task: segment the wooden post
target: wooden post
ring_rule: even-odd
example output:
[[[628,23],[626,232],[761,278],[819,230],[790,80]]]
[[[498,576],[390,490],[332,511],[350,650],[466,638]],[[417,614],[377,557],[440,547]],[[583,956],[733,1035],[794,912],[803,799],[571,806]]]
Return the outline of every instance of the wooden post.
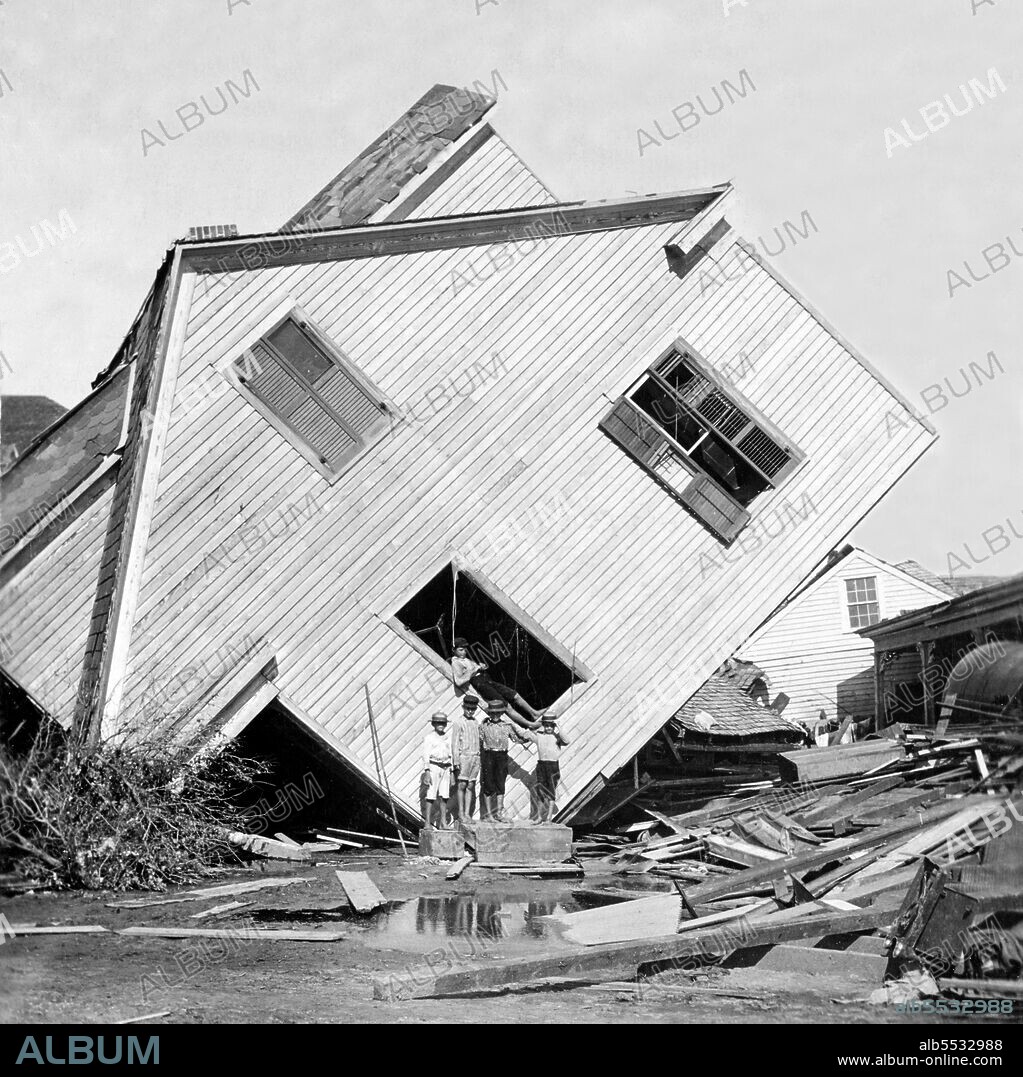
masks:
[[[880,732],[884,717],[884,668],[883,653],[875,648],[874,655],[874,732]]]
[[[917,648],[921,662],[921,678],[923,689],[924,725],[933,727],[935,723],[935,703],[933,691],[927,675],[933,656],[934,645],[933,641],[925,641],[917,644]]]
[[[408,856],[402,831],[398,821],[393,798],[390,790],[383,758],[376,729],[368,682],[365,688],[372,744],[378,770],[378,778],[382,780],[386,793],[391,811],[392,819],[401,844],[403,856],[406,860]]]

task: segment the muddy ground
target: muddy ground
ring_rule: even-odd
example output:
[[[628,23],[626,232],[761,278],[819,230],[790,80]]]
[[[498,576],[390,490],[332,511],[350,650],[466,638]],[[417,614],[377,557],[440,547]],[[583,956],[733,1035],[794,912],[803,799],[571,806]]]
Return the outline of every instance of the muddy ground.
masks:
[[[0,949],[0,1022],[112,1022],[169,1010],[162,1023],[390,1022],[629,1022],[726,1023],[738,1021],[855,1024],[939,1020],[896,1014],[893,1009],[840,1000],[863,999],[878,983],[868,977],[711,966],[696,973],[674,973],[652,988],[603,984],[479,997],[391,1002],[373,1000],[373,977],[428,978],[431,963],[440,972],[459,960],[542,955],[568,946],[545,915],[581,907],[571,894],[580,883],[519,878],[472,866],[455,882],[445,880],[447,863],[377,853],[327,858],[313,865],[269,864],[211,878],[197,887],[273,875],[314,877],[313,881],[238,896],[254,904],[229,915],[196,921],[192,914],[229,901],[229,897],[124,910],[108,908],[107,901],[175,895],[38,892],[0,901],[0,909],[11,923],[197,927],[337,927],[346,933],[337,943],[236,940],[220,943],[105,934],[7,937]],[[390,903],[365,919],[351,914],[333,872],[336,866],[367,871]],[[971,1018],[974,1029],[998,1019]],[[586,879],[586,886],[608,885],[612,880]]]

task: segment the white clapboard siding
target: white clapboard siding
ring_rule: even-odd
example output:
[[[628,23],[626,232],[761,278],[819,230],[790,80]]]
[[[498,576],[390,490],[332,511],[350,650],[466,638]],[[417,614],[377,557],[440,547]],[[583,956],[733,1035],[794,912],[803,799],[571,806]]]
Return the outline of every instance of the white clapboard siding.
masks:
[[[563,758],[566,801],[599,772],[613,774],[707,676],[707,661],[724,659],[794,589],[929,444],[933,435],[911,421],[888,441],[884,417],[897,399],[763,269],[756,266],[716,287],[695,271],[682,281],[668,271],[663,246],[683,229],[678,223],[546,240],[509,262],[478,247],[239,273],[224,294],[197,288],[179,371],[128,656],[124,704],[129,715],[154,677],[169,677],[246,634],[266,638],[278,658],[280,689],[363,764],[371,758],[363,685],[372,687],[391,786],[409,805],[416,802],[419,744],[426,717],[439,704],[453,714],[458,703],[435,670],[383,622],[456,551],[477,550],[481,571],[595,673],[596,681],[580,688],[562,723],[573,743]],[[782,488],[756,499],[751,525],[728,551],[597,429],[614,400],[678,334],[721,370],[744,351],[757,357],[738,389],[807,454],[807,461]],[[213,366],[231,360],[250,325],[289,297],[298,303],[400,410],[413,413],[331,486],[231,387],[184,405],[188,389],[209,383]],[[511,804],[523,808],[522,780],[535,758],[517,747]],[[290,529],[277,526],[288,506],[315,506]],[[766,525],[788,503],[804,510],[790,526]],[[521,532],[493,550],[485,541],[518,523]],[[480,283],[456,289],[451,280],[477,266]],[[469,391],[464,371],[476,362],[488,370]],[[737,253],[731,234],[715,248],[730,265]],[[228,542],[230,551],[213,570],[204,559]]]
[[[12,646],[3,663],[14,678],[63,724],[71,721],[90,626],[100,560],[109,518],[114,487],[109,486],[90,507],[66,526],[19,571],[11,576],[0,590],[0,620],[7,629]]]
[[[475,213],[554,203],[554,198],[545,186],[528,168],[511,148],[498,134],[493,133],[463,166],[458,169],[409,215],[409,219]]]
[[[876,577],[881,620],[945,600],[947,595],[871,555],[855,549],[757,630],[738,652],[740,657],[756,663],[768,674],[773,692],[785,692],[790,698],[785,715],[812,726],[823,711],[825,719],[841,719],[850,714],[861,720],[874,715],[873,644],[849,627],[845,581],[853,578]]]

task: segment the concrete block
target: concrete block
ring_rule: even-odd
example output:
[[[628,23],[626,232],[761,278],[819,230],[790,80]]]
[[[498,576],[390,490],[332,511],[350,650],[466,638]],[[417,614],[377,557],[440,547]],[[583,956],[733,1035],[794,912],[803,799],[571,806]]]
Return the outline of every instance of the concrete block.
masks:
[[[456,830],[439,830],[432,828],[425,828],[419,831],[419,855],[436,857],[440,859],[457,860],[465,855],[465,843],[462,835]]]

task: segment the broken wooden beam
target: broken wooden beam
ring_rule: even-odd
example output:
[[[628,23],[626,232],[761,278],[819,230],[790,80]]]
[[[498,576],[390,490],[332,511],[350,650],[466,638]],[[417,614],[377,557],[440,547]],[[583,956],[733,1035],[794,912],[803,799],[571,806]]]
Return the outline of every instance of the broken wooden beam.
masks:
[[[288,845],[283,842],[272,839],[237,831],[229,831],[226,835],[228,841],[254,855],[273,859],[294,860],[308,860],[310,855],[307,850]]]

